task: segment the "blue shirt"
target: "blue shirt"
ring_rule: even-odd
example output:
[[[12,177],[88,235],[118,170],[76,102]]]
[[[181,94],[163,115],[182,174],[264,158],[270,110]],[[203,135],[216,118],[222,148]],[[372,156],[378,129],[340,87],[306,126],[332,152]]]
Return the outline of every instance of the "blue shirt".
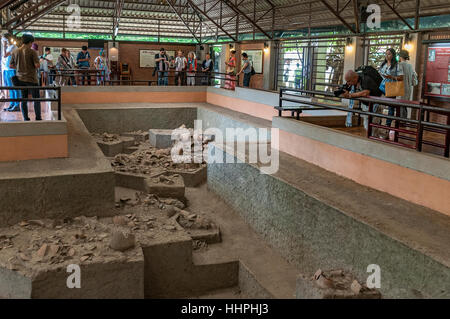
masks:
[[[90,67],[90,65],[89,61],[81,61],[81,62],[78,60],[83,59],[90,58],[90,55],[88,51],[85,52],[87,53],[83,53],[82,51],[78,53],[77,58],[77,63],[79,67]]]

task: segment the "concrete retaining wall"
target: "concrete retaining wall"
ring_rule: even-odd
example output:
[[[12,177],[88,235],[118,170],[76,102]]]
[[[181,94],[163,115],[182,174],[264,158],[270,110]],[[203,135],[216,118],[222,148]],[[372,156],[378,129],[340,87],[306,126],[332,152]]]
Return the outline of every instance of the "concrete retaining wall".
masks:
[[[4,194],[2,202],[0,206],[0,227],[14,224],[24,220],[49,218],[58,219],[83,215],[88,216],[112,216],[114,203],[114,172],[104,172],[106,173],[86,174],[79,174],[55,176],[24,178],[0,179],[0,191]]]
[[[378,230],[367,223],[370,217],[358,219],[308,193],[314,184],[302,189],[271,175],[263,175],[258,168],[251,165],[236,162],[228,164],[208,164],[208,187],[219,195],[246,219],[246,221],[288,260],[299,268],[303,273],[311,275],[318,269],[349,269],[364,283],[369,274],[365,272],[369,264],[378,264],[382,269],[382,295],[388,297],[416,297],[419,290],[425,297],[450,298],[448,286],[450,279],[450,270],[447,261],[443,263],[423,253],[418,244],[411,241],[409,246]],[[322,191],[322,196],[333,201],[336,195]],[[289,175],[290,171],[300,169],[291,165],[283,171]],[[218,147],[211,147],[211,152],[223,152]],[[377,216],[376,212],[368,208],[370,215]],[[339,190],[341,185],[333,184],[333,189]],[[353,204],[348,201],[347,208]],[[441,256],[445,261],[447,257]]]
[[[227,141],[227,135],[226,133],[227,129],[240,129],[244,133],[237,135],[235,140],[239,142],[247,141],[251,142],[255,142],[259,140],[259,142],[268,142],[271,138],[271,122],[264,120],[258,120],[253,117],[247,115],[229,111],[222,108],[210,106],[209,107],[203,106],[198,108],[197,115],[197,119],[202,121],[203,129],[216,128],[222,133],[223,141]],[[246,137],[246,132],[250,134],[252,131],[256,133],[256,139],[248,135]],[[267,129],[266,134],[263,130],[260,134],[259,128]],[[214,132],[207,132],[209,133],[214,134]]]
[[[377,142],[342,132],[337,133],[335,130],[291,119],[274,117],[273,126],[280,129],[280,137],[279,150],[309,162],[337,174],[353,180],[360,184],[382,191],[412,202],[435,210],[450,216],[450,161],[445,158],[393,146],[385,143]]]
[[[182,107],[174,107],[166,108],[161,107],[157,108],[131,108],[93,109],[78,109],[77,111],[87,128],[92,133],[102,133],[106,132],[119,134],[138,130],[147,131],[150,129],[174,129],[184,124],[188,127],[193,127],[197,112],[196,108]]]

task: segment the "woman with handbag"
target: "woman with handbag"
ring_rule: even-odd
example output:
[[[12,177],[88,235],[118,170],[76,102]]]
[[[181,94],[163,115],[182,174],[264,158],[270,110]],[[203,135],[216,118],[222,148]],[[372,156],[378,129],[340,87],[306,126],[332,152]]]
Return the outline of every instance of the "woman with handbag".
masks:
[[[59,86],[65,86],[67,83],[69,78],[66,72],[70,69],[69,63],[69,59],[67,57],[67,49],[63,48],[61,52],[61,54],[58,58],[57,65],[56,63],[56,68],[59,74],[56,78],[56,84]]]
[[[225,63],[227,67],[226,70],[226,76],[225,89],[231,90],[235,90],[236,82],[235,83],[236,75],[236,70],[235,72],[236,66],[236,57],[235,59],[236,50],[232,49],[230,52],[230,57],[227,63],[226,61]]]
[[[400,67],[397,61],[397,56],[396,52],[393,48],[389,48],[386,52],[385,59],[380,68],[380,73],[383,78],[383,80],[380,86],[380,90],[384,93],[386,97],[391,97],[395,98],[398,96],[404,96],[403,71]],[[393,116],[395,112],[395,107],[389,107],[388,115]],[[386,120],[386,126],[391,126],[392,122],[391,118]]]

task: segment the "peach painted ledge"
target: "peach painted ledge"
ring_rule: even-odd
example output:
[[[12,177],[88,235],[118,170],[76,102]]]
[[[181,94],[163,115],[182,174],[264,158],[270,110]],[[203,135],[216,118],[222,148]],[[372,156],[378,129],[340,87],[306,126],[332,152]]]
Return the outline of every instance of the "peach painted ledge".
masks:
[[[450,216],[450,182],[446,180],[408,168],[344,149],[295,134],[280,130],[280,137],[279,150],[293,156],[350,179],[362,185],[376,189],[406,200],[432,209]]]
[[[39,136],[28,136],[6,137],[0,137],[0,162],[27,160],[38,159],[61,158],[68,157],[68,135],[41,135]]]
[[[235,98],[219,94],[208,92],[206,102],[215,105],[229,109],[234,111],[244,113],[256,117],[272,121],[272,118],[278,114],[273,106],[253,102],[237,98]]]
[[[159,92],[155,91],[151,92],[104,92],[99,91],[95,92],[62,92],[62,104],[91,104],[114,103],[196,103],[194,102],[203,103],[206,101],[206,91],[184,92]]]

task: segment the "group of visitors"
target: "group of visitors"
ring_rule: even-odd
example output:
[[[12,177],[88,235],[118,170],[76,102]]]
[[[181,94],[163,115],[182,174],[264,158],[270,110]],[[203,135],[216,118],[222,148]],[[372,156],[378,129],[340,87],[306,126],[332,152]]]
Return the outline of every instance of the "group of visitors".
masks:
[[[191,51],[186,58],[182,50],[178,50],[176,57],[169,57],[164,48],[161,48],[159,53],[155,55],[155,73],[158,79],[158,85],[163,86],[167,86],[169,82],[169,70],[175,70],[175,85],[180,86],[185,85],[189,86],[202,85],[211,85],[213,77],[210,75],[213,72],[214,64],[209,53],[205,54],[205,58],[201,64],[199,63],[195,53]],[[230,58],[225,62],[226,68],[226,74],[225,89],[235,90],[237,76],[244,74],[243,87],[249,87],[251,78],[255,71],[246,52],[241,55],[244,62],[241,70],[236,73],[237,64],[236,61],[236,52],[233,48],[230,53]]]
[[[367,67],[356,72],[351,70],[345,74],[345,79],[348,89],[340,96],[346,98],[352,98],[373,96],[378,97],[386,96],[386,86],[393,82],[403,82],[404,89],[399,90],[396,96],[388,95],[390,97],[407,101],[412,101],[413,87],[418,84],[417,75],[412,66],[408,62],[410,58],[408,50],[401,50],[398,59],[395,49],[389,48],[385,54],[385,58],[378,70]],[[372,131],[373,136],[384,139],[389,139],[389,132],[375,127]],[[400,107],[400,114],[397,114],[398,117],[405,118],[408,116],[406,107]],[[373,112],[383,114],[383,108],[374,103]],[[395,107],[388,106],[388,116],[394,116],[395,112]],[[373,124],[382,124],[382,119],[374,117]],[[368,128],[368,118],[364,115],[364,126],[367,131]],[[369,106],[362,103],[361,108],[365,111],[369,110]],[[392,119],[387,119],[385,125],[389,127],[392,125]]]
[[[157,74],[158,81],[158,85],[163,86],[167,86],[169,83],[169,71],[171,70],[175,71],[175,86],[194,86],[198,84],[205,85],[210,85],[211,73],[213,70],[213,62],[209,53],[207,53],[203,62],[199,65],[195,52],[192,51],[188,53],[186,58],[182,50],[177,50],[177,57],[169,57],[164,48],[161,48],[159,53],[155,55],[155,69],[154,73]]]
[[[80,83],[83,85],[90,84],[91,78],[90,72],[91,66],[91,56],[88,50],[87,46],[83,46],[75,59],[70,51],[66,48],[62,48],[61,53],[56,59],[53,56],[50,48],[46,48],[44,54],[40,58],[40,70],[42,82],[41,85],[51,85],[54,83],[58,86],[72,85],[77,86],[76,73],[81,78]],[[108,60],[103,49],[102,49],[94,61],[94,66],[97,71],[97,85],[101,84],[105,80],[109,80],[110,73],[110,69]]]
[[[235,90],[237,80],[237,76],[244,74],[243,85],[245,87],[250,87],[250,82],[251,78],[255,73],[255,71],[252,64],[249,60],[248,53],[242,53],[243,65],[240,71],[236,74],[237,65],[236,54],[236,50],[232,49],[230,52],[230,58],[225,62],[226,68],[226,76],[225,89],[231,90]]]

